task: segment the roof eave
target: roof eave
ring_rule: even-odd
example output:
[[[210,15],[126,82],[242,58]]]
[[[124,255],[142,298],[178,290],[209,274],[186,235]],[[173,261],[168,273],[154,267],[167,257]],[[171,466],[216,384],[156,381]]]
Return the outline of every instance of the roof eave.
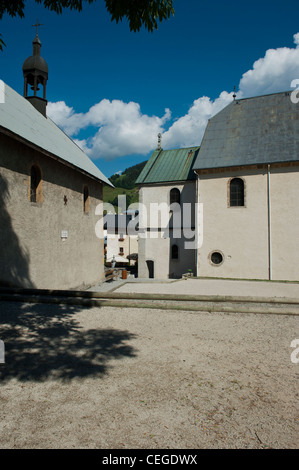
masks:
[[[92,179],[108,186],[109,184],[105,181],[92,175],[86,171],[74,165],[60,157],[56,155],[51,153],[35,144],[7,129],[0,125],[0,133],[8,136],[41,153],[57,161],[58,161],[64,165],[69,167]],[[109,183],[111,187],[114,187],[112,183]]]

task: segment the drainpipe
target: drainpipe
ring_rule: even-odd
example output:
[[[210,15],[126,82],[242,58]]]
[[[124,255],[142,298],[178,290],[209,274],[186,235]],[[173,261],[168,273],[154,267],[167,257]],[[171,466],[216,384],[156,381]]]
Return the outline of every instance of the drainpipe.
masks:
[[[268,164],[267,179],[267,192],[268,212],[268,264],[269,276],[269,280],[272,280],[272,257],[271,236],[271,206],[270,175],[270,164]]]
[[[197,177],[196,182],[196,194],[195,215],[195,244],[196,242],[195,249],[195,260],[196,272],[196,276],[199,276],[199,231],[200,227],[199,226],[200,220],[198,210],[199,212],[199,174],[195,173]]]

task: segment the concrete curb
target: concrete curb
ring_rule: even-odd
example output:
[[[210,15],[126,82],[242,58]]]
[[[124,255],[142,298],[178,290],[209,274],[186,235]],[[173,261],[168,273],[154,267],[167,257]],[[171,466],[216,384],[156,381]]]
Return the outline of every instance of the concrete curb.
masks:
[[[237,297],[203,296],[175,296],[166,294],[162,295],[158,294],[154,295],[150,294],[126,294],[82,292],[76,291],[43,291],[42,295],[40,291],[34,290],[34,294],[22,289],[23,293],[11,292],[4,293],[2,289],[0,291],[0,300],[5,301],[28,303],[42,303],[68,305],[78,305],[88,307],[140,308],[167,310],[177,310],[193,312],[226,313],[242,313],[286,315],[294,315],[299,316],[299,302],[295,299],[268,299]],[[197,305],[183,305],[183,301],[199,302]],[[131,300],[130,304],[123,302],[126,300]],[[70,295],[65,295],[66,292],[70,292]]]
[[[30,289],[16,288],[2,288],[0,290],[0,299],[5,295],[42,296],[67,297],[71,298],[94,299],[105,299],[150,300],[186,301],[215,302],[261,303],[274,304],[288,304],[299,305],[299,299],[286,297],[265,297],[243,296],[204,295],[172,294],[162,294],[126,293],[119,293],[114,291],[102,292],[87,291],[65,290]]]

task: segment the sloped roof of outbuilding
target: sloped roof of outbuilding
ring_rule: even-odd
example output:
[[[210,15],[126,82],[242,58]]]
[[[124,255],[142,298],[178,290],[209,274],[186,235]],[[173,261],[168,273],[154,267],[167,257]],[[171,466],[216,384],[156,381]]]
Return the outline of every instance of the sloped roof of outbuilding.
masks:
[[[9,134],[14,136],[28,145],[32,144],[43,152],[57,159],[63,163],[67,164],[88,175],[110,186],[113,186],[109,180],[72,139],[67,136],[49,117],[45,117],[27,100],[7,85],[4,83],[4,103],[0,103],[0,132],[9,131]]]
[[[283,92],[274,94],[242,99],[234,101],[212,118],[208,123],[198,155],[193,167],[194,170],[210,169],[260,164],[264,164],[299,161],[299,104],[292,103],[291,92]]]
[[[169,150],[155,150],[143,169],[136,181],[136,184],[145,184],[192,180],[196,178],[196,176],[192,170],[193,164],[197,156],[200,147],[190,147],[188,148]]]

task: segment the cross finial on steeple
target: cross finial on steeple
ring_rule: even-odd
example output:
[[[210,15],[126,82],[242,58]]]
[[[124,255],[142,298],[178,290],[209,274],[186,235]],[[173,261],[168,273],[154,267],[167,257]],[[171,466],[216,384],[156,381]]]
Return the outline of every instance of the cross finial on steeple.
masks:
[[[234,86],[234,92],[233,97],[235,101],[236,98],[236,86]]]
[[[37,37],[38,35],[38,27],[43,25],[44,24],[39,23],[37,18],[37,23],[33,25],[32,26],[37,28],[36,33]]]
[[[158,135],[158,145],[157,150],[161,150],[161,144],[162,136],[160,132]]]
[[[36,27],[36,35],[32,42],[33,46],[32,55],[25,60],[22,67],[24,79],[24,97],[30,101],[33,106],[45,116],[46,116],[46,107],[47,103],[46,96],[46,86],[48,78],[48,67],[46,61],[42,58],[40,53],[42,44],[38,36],[38,27],[42,25],[37,19],[37,23],[31,26]],[[38,92],[40,89],[40,84],[43,88],[43,97],[38,96]],[[28,84],[35,95],[28,96]]]

